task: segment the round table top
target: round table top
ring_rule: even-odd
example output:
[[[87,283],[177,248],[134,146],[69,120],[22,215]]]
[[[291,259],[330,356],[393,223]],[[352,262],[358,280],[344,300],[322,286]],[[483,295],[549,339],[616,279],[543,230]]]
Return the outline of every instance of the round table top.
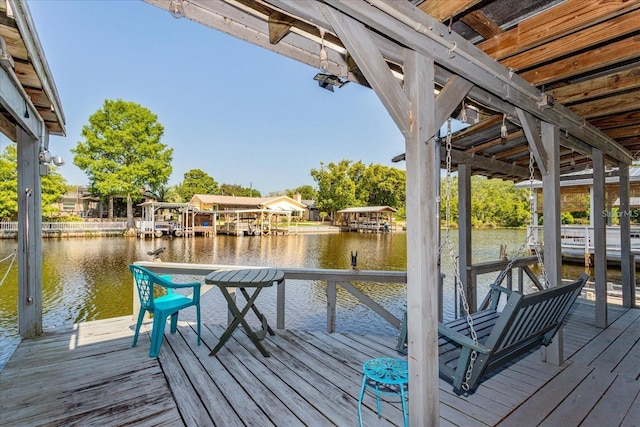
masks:
[[[365,362],[363,366],[363,371],[366,376],[374,381],[386,384],[403,384],[408,383],[408,363],[402,360],[390,358],[377,358]]]
[[[280,270],[272,268],[257,268],[253,269],[223,270],[214,271],[205,277],[206,284],[213,284],[218,286],[231,287],[257,287],[272,286],[274,282],[281,283],[284,279],[284,273]]]

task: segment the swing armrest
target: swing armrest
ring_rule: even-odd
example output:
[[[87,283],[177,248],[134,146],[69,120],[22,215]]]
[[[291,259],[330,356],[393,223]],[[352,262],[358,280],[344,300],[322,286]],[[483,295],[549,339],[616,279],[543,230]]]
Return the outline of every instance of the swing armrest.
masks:
[[[439,323],[438,328],[439,334],[444,336],[449,339],[457,343],[462,346],[467,347],[480,353],[487,354],[491,353],[491,349],[480,344],[476,345],[472,339],[462,334],[443,324]]]
[[[490,284],[490,288],[493,290],[504,293],[508,296],[512,293],[517,291],[512,290],[502,286],[493,284]]]

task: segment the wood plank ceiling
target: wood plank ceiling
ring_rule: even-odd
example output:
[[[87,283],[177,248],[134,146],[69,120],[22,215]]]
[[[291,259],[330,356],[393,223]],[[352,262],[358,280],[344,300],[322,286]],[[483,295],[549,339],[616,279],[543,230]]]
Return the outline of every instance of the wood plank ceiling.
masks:
[[[56,111],[57,99],[58,95],[53,81],[50,81],[46,74],[50,74],[45,58],[37,58],[45,63],[37,64],[42,67],[41,74],[37,72],[36,61],[29,54],[26,43],[40,43],[33,39],[27,41],[28,37],[20,32],[19,27],[7,6],[7,0],[0,0],[0,36],[4,39],[8,52],[14,63],[14,71],[22,86],[43,119],[50,134],[55,135],[65,135],[64,117],[61,111]],[[0,130],[15,142],[15,127],[9,122],[10,116],[0,105]],[[49,93],[44,87],[48,85]],[[42,82],[46,79],[46,84]]]
[[[451,29],[471,41],[486,53],[573,111],[630,151],[635,159],[640,156],[640,29],[640,0],[621,1],[590,0],[547,1],[521,0],[515,9],[509,0],[484,1],[472,0],[428,0],[417,4],[420,9],[445,23],[451,23]],[[525,164],[522,131],[510,132],[506,141],[499,136],[500,117],[491,115],[455,137],[454,145],[468,152],[481,152],[499,159]],[[561,149],[562,169],[566,172],[590,165],[589,156],[565,148]]]

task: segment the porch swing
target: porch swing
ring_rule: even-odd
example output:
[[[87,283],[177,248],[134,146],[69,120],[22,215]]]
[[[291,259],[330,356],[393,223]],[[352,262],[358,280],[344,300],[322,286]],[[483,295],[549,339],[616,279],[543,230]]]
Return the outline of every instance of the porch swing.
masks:
[[[535,249],[542,271],[545,289],[528,295],[499,286],[518,256],[512,258],[505,269],[500,272],[479,311],[471,314],[460,277],[450,238],[451,158],[451,129],[449,120],[446,142],[446,161],[447,173],[445,191],[445,239],[440,251],[447,246],[453,264],[455,285],[463,307],[464,316],[446,323],[438,323],[439,371],[440,377],[453,385],[454,392],[461,394],[473,393],[483,377],[523,354],[542,345],[549,346],[589,276],[585,273],[572,283],[550,287],[547,279],[539,249]],[[406,313],[399,338],[397,350],[406,354],[407,342],[407,322]],[[533,154],[530,153],[529,169],[531,183],[533,180]],[[507,297],[503,308],[499,303],[502,295]],[[531,231],[519,251],[523,250],[533,231]],[[534,209],[531,200],[533,192],[530,185],[530,210]]]

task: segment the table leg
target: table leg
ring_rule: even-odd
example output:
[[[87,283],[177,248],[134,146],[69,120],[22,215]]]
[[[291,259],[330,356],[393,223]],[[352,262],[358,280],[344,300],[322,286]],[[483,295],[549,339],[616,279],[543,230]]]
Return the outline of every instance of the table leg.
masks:
[[[214,349],[210,352],[209,356],[214,356],[223,346],[230,337],[239,324],[246,313],[249,309],[249,307],[245,307],[244,311],[240,312],[234,300],[226,289],[222,287],[219,287],[224,297],[228,304],[228,307],[231,311],[234,317],[232,322],[228,326],[224,333],[223,333]]]
[[[262,332],[267,331],[272,337],[275,333],[269,325],[266,318],[258,309],[253,303],[251,307],[254,313],[261,322],[262,326]],[[244,288],[240,288],[240,289],[244,296],[248,301],[250,297],[248,293]],[[261,339],[265,339],[264,338],[266,334],[263,334]]]
[[[221,292],[227,301],[229,308],[235,317],[233,321],[224,332],[215,348],[210,352],[210,356],[215,355],[222,347],[231,336],[238,324],[241,324],[245,330],[248,336],[264,357],[268,357],[270,356],[266,349],[262,346],[258,337],[254,332],[246,321],[245,318],[246,313],[252,308],[261,288],[257,288],[253,295],[249,296],[248,293],[241,288],[244,292],[243,293],[247,299],[247,303],[241,312],[225,288],[220,287]]]

